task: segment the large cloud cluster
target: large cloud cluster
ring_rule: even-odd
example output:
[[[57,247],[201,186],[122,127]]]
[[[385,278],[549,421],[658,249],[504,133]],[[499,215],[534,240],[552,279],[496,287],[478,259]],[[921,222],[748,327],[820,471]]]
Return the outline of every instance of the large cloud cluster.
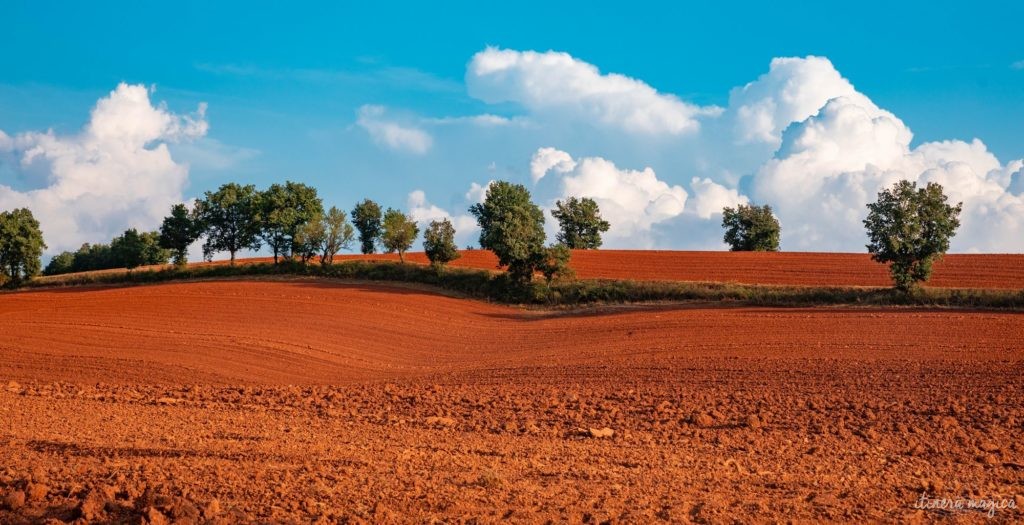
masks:
[[[188,179],[188,167],[172,160],[167,144],[196,139],[206,134],[205,105],[201,104],[194,115],[178,115],[150,101],[150,92],[145,86],[122,83],[106,97],[98,101],[86,126],[77,135],[63,136],[50,131],[21,133],[10,137],[0,131],[0,160],[10,169],[26,174],[33,187],[16,189],[9,185],[0,185],[0,210],[28,206],[40,221],[50,253],[75,248],[82,243],[107,240],[126,227],[155,228],[172,204],[180,201]]]

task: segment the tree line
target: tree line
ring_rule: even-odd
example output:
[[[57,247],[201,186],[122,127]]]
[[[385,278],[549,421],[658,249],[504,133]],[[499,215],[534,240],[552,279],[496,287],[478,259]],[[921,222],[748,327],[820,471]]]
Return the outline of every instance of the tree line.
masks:
[[[187,265],[189,247],[200,239],[205,260],[225,251],[234,265],[238,251],[269,249],[276,263],[283,260],[330,265],[339,252],[357,247],[364,255],[381,251],[398,254],[401,262],[420,234],[420,227],[410,215],[393,208],[384,209],[368,198],[354,205],[350,214],[334,206],[326,210],[315,188],[289,180],[260,191],[253,185],[227,183],[197,199],[192,206],[182,203],[173,205],[157,231],[145,232],[129,229],[106,244],[85,244],[75,252],[64,252],[54,257],[43,272],[49,275],[112,268],[133,269],[141,265],[164,264],[171,260],[177,265]],[[602,218],[598,204],[593,199],[572,197],[557,201],[550,214],[559,222],[555,243],[547,244],[543,212],[524,185],[498,180],[488,186],[484,200],[468,208],[480,227],[479,246],[492,251],[514,281],[527,282],[539,273],[549,280],[573,275],[569,263],[572,250],[599,248],[611,224]],[[958,226],[962,204],[949,205],[940,185],[932,183],[921,189],[913,182],[902,181],[880,192],[864,222],[869,238],[868,251],[876,261],[888,265],[897,289],[909,290],[930,276],[933,263],[946,252]],[[46,248],[39,225],[27,208],[0,213],[0,279],[15,285],[39,273],[42,253]],[[723,209],[724,242],[734,251],[778,251],[782,227],[769,205],[744,204]],[[431,264],[439,268],[461,256],[454,242],[456,232],[450,219],[432,220],[423,232],[423,248]]]

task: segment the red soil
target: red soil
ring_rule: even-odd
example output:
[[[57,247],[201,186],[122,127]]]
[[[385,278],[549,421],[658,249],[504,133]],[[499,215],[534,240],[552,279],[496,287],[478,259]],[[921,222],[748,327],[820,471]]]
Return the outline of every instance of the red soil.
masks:
[[[580,278],[686,281],[732,282],[748,284],[891,287],[891,280],[886,267],[871,260],[870,255],[849,253],[660,251],[612,250],[577,250],[572,253],[571,265]],[[928,286],[952,288],[1024,289],[1024,254],[950,254],[937,262]],[[498,261],[490,251],[482,250],[461,251],[462,257],[453,262],[451,266],[487,269],[495,269]],[[340,255],[339,260],[399,260],[395,254],[369,255]],[[405,255],[407,261],[423,264],[429,263],[424,253],[418,252]],[[261,258],[244,261],[269,261],[273,259]]]
[[[1024,445],[1017,439],[1024,427],[1023,315],[1012,313],[900,309],[614,308],[548,313],[464,301],[413,288],[294,280],[181,283],[121,288],[79,288],[0,295],[0,457],[0,523],[82,517],[90,521],[174,517],[237,521],[499,521],[771,521],[782,520],[897,521],[951,516],[912,508],[923,490],[933,497],[988,497],[1024,507]],[[1021,519],[1018,511],[1002,509],[996,515],[1003,520]]]

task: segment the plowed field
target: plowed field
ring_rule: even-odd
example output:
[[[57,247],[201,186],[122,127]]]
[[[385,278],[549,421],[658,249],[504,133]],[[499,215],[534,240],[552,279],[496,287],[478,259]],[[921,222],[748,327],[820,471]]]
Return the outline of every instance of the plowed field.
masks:
[[[256,281],[251,280],[35,291],[0,296],[0,523],[84,518],[88,521],[187,520],[221,522],[542,521],[600,522],[834,520],[851,522],[983,518],[978,512],[948,513],[913,508],[921,497],[972,497],[1024,507],[1024,374],[1024,316],[1013,313],[901,309],[624,307],[556,313],[523,310],[451,298],[412,287],[355,285],[306,280]],[[1018,510],[1002,508],[993,514],[1004,521],[1023,518]]]

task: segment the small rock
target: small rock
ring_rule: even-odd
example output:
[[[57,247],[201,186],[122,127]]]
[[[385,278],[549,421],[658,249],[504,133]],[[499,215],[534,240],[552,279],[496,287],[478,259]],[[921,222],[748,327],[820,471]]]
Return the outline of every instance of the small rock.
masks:
[[[746,417],[746,423],[748,427],[754,429],[758,429],[762,427],[762,422],[758,416],[752,414]]]
[[[446,427],[450,427],[455,425],[455,420],[448,417],[444,417],[430,416],[425,419],[426,424],[432,426]]]
[[[49,488],[47,485],[40,483],[29,483],[26,488],[27,496],[30,501],[43,501],[49,493]]]
[[[614,436],[614,430],[607,427],[598,429],[594,428],[590,428],[588,432],[590,437],[597,438],[610,438]]]
[[[96,521],[103,511],[106,503],[106,499],[103,495],[101,491],[95,490],[91,490],[81,502],[77,509],[79,516],[88,521]]]
[[[3,501],[3,507],[9,510],[14,511],[19,509],[25,504],[26,496],[24,491],[13,491],[6,496]]]
[[[7,391],[12,393],[16,393],[20,392],[21,388],[20,384],[14,381],[10,381],[7,385],[6,390],[7,388]]]
[[[153,507],[149,507],[144,514],[145,522],[151,525],[168,525],[169,521],[167,517],[157,509]]]
[[[999,446],[991,442],[983,442],[978,446],[982,451],[991,453],[996,452],[1000,450]]]
[[[987,454],[980,458],[981,462],[987,465],[995,465],[998,463],[998,459],[992,454]]]
[[[213,499],[207,503],[203,511],[203,517],[208,519],[216,516],[220,514],[221,508],[219,500]]]
[[[702,428],[706,428],[711,427],[714,423],[713,418],[709,415],[705,413],[700,413],[693,417],[693,421],[698,427]]]

